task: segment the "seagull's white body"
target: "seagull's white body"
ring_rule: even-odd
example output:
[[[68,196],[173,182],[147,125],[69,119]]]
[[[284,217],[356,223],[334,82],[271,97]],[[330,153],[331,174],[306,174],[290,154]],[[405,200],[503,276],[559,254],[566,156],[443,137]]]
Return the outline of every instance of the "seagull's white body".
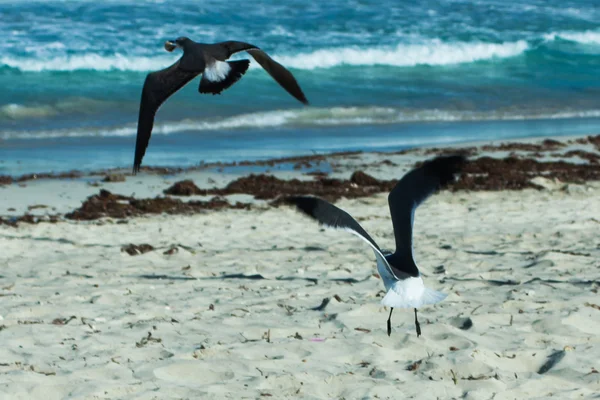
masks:
[[[419,308],[425,305],[430,305],[438,303],[445,299],[447,295],[441,292],[431,289],[425,287],[421,277],[411,277],[406,279],[392,282],[385,296],[381,302],[382,305],[395,308]],[[385,286],[387,290],[388,285]]]
[[[441,292],[431,289],[425,287],[422,277],[420,275],[416,277],[408,276],[400,278],[396,276],[385,256],[380,250],[375,247],[372,242],[357,232],[351,229],[345,228],[347,232],[351,233],[365,241],[373,250],[377,263],[377,269],[386,290],[386,294],[382,300],[381,304],[388,307],[401,308],[419,308],[424,305],[429,305],[439,303],[445,299],[447,295]]]
[[[431,289],[425,287],[421,276],[415,277],[407,277],[403,279],[399,279],[394,275],[390,266],[385,257],[375,249],[373,249],[376,257],[378,272],[383,281],[384,286],[387,292],[381,302],[382,305],[395,308],[419,308],[425,305],[429,305],[438,303],[445,299],[447,295],[441,292]]]

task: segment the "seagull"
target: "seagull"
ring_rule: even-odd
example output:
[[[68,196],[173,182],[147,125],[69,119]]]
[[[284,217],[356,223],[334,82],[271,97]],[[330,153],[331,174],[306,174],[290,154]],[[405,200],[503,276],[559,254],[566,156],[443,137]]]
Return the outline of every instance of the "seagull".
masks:
[[[380,303],[391,308],[387,322],[387,335],[391,336],[391,316],[394,308],[414,308],[417,338],[422,334],[417,315],[417,309],[423,306],[437,303],[446,298],[446,294],[425,287],[420,272],[413,258],[413,250],[412,233],[415,211],[418,206],[439,189],[452,182],[466,163],[466,157],[458,155],[438,157],[424,162],[421,166],[410,171],[400,179],[388,196],[388,200],[393,226],[396,245],[396,252],[385,254],[378,245],[353,217],[346,212],[322,199],[310,196],[293,196],[284,198],[284,202],[295,206],[298,210],[314,219],[324,226],[344,230],[356,235],[370,245],[376,257],[378,271],[386,290],[386,294]]]
[[[166,41],[164,46],[167,51],[171,52],[178,47],[183,50],[183,56],[172,65],[162,70],[149,73],[146,77],[142,91],[139,113],[133,173],[135,174],[139,171],[143,157],[148,146],[154,122],[155,115],[161,105],[172,95],[201,73],[199,92],[217,94],[230,87],[244,75],[249,66],[249,60],[226,61],[234,54],[244,51],[248,52],[288,93],[307,106],[308,101],[291,72],[274,60],[257,46],[239,41],[228,41],[211,44],[198,43],[186,37],[181,37],[173,41]]]

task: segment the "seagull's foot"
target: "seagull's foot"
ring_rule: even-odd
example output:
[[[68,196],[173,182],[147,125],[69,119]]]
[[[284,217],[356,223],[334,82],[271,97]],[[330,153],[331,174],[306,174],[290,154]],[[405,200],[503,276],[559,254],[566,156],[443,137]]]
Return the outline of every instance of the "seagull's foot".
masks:
[[[417,337],[420,337],[421,335],[421,329],[417,316],[417,310],[416,308],[414,309],[415,313],[415,321]]]

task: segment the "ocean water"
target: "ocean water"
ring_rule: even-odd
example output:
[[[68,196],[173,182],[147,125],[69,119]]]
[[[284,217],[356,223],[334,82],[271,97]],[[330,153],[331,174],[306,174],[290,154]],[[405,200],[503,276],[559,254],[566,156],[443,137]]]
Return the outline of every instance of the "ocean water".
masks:
[[[399,0],[261,1],[218,0],[38,1],[0,1],[0,175],[128,166],[132,164],[140,93],[147,72],[170,66],[180,55],[163,50],[163,41],[185,35],[199,42],[241,40],[255,44],[292,70],[311,103],[305,108],[282,89],[254,62],[244,78],[219,97],[197,93],[198,78],[172,97],[157,113],[155,128],[143,165],[187,166],[210,161],[230,161],[343,150],[394,150],[408,147],[466,141],[546,135],[600,134],[600,3],[594,0],[423,0],[418,2]]]

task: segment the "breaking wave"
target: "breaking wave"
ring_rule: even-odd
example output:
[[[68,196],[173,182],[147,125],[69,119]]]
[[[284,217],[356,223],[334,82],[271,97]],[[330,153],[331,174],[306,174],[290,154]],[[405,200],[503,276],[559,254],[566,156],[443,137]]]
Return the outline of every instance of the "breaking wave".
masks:
[[[421,44],[399,44],[394,47],[344,47],[319,49],[314,51],[288,55],[274,55],[275,59],[291,68],[310,70],[317,68],[330,68],[344,65],[357,66],[366,66],[383,65],[401,67],[407,67],[421,65],[444,65],[470,63],[485,60],[506,58],[520,55],[530,47],[525,40],[501,43],[467,42],[446,43],[436,39]],[[0,56],[0,66],[29,72],[90,70],[95,71],[148,71],[162,69],[174,62],[179,57],[162,55],[154,57],[117,54],[103,55],[91,53],[87,54],[63,55],[50,56],[45,59],[9,56]]]
[[[157,123],[152,133],[165,135],[183,132],[193,132],[244,129],[265,129],[283,127],[323,127],[423,122],[509,120],[558,119],[600,117],[600,110],[539,112],[529,114],[523,113],[492,111],[494,112],[428,110],[413,110],[379,107],[335,107],[331,108],[322,108],[261,112],[246,114],[211,120],[193,120],[187,119],[182,121]],[[137,132],[135,123],[123,126],[95,128],[65,129],[26,131],[0,131],[0,139],[40,139],[70,137],[134,136]]]
[[[12,103],[0,106],[0,121],[5,120],[18,120],[32,118],[40,118],[51,117],[66,113],[89,113],[90,111],[109,107],[114,104],[110,102],[80,97],[74,97],[51,104],[33,104],[27,105]]]
[[[155,57],[139,56],[130,56],[121,54],[105,55],[93,54],[70,55],[66,56],[65,55],[55,56],[44,59],[34,59],[23,57],[12,57],[10,56],[0,57],[0,67],[7,67],[27,72],[58,71],[76,71],[80,70],[107,71],[136,71],[140,72],[161,69],[169,65],[175,61],[178,57],[173,57],[159,56]]]
[[[555,40],[558,38],[570,41],[579,43],[584,44],[600,45],[600,31],[585,31],[581,32],[569,31],[562,32],[553,32],[544,36],[546,40]]]
[[[393,48],[368,48],[346,47],[330,49],[321,49],[310,53],[280,57],[279,61],[292,68],[303,69],[330,68],[342,65],[362,66],[383,65],[402,67],[407,67],[421,65],[444,65],[469,63],[497,58],[505,58],[517,56],[528,49],[528,45],[526,41],[509,42],[505,43],[485,43],[481,42],[473,43],[466,42],[446,43],[436,40],[423,44],[401,44]]]

